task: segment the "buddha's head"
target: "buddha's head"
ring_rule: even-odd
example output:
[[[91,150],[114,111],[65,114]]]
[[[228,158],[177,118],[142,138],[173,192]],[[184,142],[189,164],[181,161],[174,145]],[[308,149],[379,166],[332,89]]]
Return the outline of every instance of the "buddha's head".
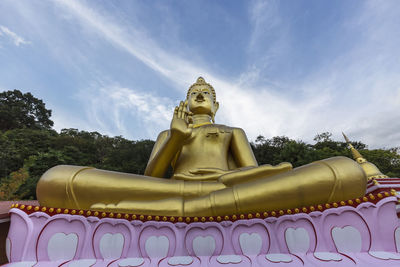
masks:
[[[201,114],[205,114],[210,115],[214,122],[214,117],[217,110],[218,110],[219,104],[216,100],[216,96],[214,88],[210,84],[205,82],[204,78],[199,77],[195,83],[191,85],[189,89],[187,94],[188,108],[194,115]]]

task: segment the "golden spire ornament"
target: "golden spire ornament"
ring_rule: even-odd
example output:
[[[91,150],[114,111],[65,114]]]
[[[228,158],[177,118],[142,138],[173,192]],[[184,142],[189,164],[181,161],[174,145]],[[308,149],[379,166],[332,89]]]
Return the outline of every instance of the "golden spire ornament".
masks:
[[[360,154],[358,150],[354,148],[354,147],[350,142],[347,136],[342,132],[342,136],[343,135],[346,142],[348,146],[349,147],[352,154],[354,160],[355,160],[360,164],[368,161]]]
[[[356,162],[360,164],[367,176],[368,180],[376,178],[388,178],[388,176],[384,175],[373,163],[369,162],[362,156],[358,150],[354,148],[354,147],[350,142],[347,136],[342,132],[342,133],[347,144],[352,154],[353,158]]]

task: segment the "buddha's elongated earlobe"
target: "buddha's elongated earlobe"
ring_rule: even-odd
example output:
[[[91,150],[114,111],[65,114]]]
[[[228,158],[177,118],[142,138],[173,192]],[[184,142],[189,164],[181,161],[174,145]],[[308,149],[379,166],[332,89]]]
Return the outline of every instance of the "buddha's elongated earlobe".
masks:
[[[215,123],[215,115],[219,107],[219,102],[215,102],[214,105],[214,109],[211,114],[211,118],[213,123]]]

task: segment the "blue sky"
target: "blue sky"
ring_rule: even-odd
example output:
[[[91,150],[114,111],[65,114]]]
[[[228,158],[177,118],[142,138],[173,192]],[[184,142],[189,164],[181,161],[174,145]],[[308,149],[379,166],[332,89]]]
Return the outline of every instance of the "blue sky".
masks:
[[[25,92],[29,91],[43,100],[52,111],[56,129],[71,128],[98,132],[112,136],[120,135],[133,140],[148,138],[154,140],[160,131],[168,128],[174,106],[184,99],[188,88],[198,76],[202,76],[215,87],[220,107],[215,119],[217,123],[240,127],[245,130],[250,140],[254,140],[259,134],[269,137],[281,135],[310,142],[317,133],[332,132],[335,139],[340,140],[342,130],[352,139],[364,142],[372,148],[400,146],[400,8],[397,0],[373,1],[192,1],[24,1],[2,0],[0,4],[0,90],[18,89]]]

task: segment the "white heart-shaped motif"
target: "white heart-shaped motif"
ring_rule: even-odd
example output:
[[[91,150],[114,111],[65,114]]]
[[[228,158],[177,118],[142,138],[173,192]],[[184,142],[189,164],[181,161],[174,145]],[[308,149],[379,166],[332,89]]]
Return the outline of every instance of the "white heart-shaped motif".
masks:
[[[207,236],[203,237],[201,236],[197,236],[193,241],[193,249],[196,256],[212,256],[215,250],[216,245],[215,240],[212,236]]]
[[[398,227],[397,229],[396,227],[395,234],[395,240],[396,244],[397,252],[400,252],[400,227]]]
[[[317,258],[324,261],[338,261],[342,260],[342,256],[341,258],[340,254],[328,252],[315,252],[314,255]]]
[[[169,241],[167,237],[165,236],[152,236],[146,240],[145,245],[145,249],[147,253],[150,258],[162,258],[166,257],[168,252],[169,246]]]
[[[369,251],[369,254],[374,257],[385,260],[394,259],[394,260],[398,260],[400,259],[400,255],[388,252],[382,251]]]
[[[8,264],[7,267],[30,267],[34,266],[37,262],[33,261],[26,261],[22,262],[17,262]]]
[[[6,238],[6,254],[8,261],[9,262],[10,262],[11,256],[11,240],[8,238]]]
[[[288,248],[291,253],[307,253],[310,246],[310,239],[308,233],[306,229],[300,227],[300,228],[293,229],[295,228],[290,228],[286,229],[285,234],[285,238]]]
[[[181,265],[188,265],[192,263],[193,263],[193,258],[189,256],[175,256],[177,257],[172,257],[168,259],[168,264],[172,266]]]
[[[288,263],[292,261],[292,259],[290,255],[286,254],[281,254],[278,253],[274,254],[266,254],[266,259],[272,262],[277,263],[281,262]]]
[[[355,228],[351,226],[346,226],[342,228],[338,227],[334,227],[332,230],[332,236],[338,252],[342,253],[346,253],[350,252],[355,253],[361,252],[362,245],[362,241],[360,232]]]
[[[48,243],[47,250],[48,256],[51,261],[66,260],[72,260],[75,255],[77,247],[78,239],[78,238],[77,234],[73,233],[71,233],[67,235],[64,233],[55,233],[50,239]]]
[[[257,233],[251,233],[253,234],[246,233],[242,233],[239,238],[239,240],[240,246],[244,255],[257,255],[260,253],[262,246],[262,240],[261,236]]]
[[[123,267],[136,267],[142,265],[144,263],[144,259],[142,258],[128,258],[121,260],[118,262],[118,266]]]
[[[101,237],[99,245],[100,251],[101,254],[104,259],[117,259],[121,257],[124,245],[124,236],[120,233],[110,234],[112,233],[106,233]]]
[[[89,267],[95,264],[96,263],[96,259],[80,259],[82,260],[77,260],[69,262],[68,267]]]
[[[241,262],[242,260],[242,258],[238,255],[221,255],[217,257],[217,261],[222,264],[227,264],[231,263],[236,264]]]

